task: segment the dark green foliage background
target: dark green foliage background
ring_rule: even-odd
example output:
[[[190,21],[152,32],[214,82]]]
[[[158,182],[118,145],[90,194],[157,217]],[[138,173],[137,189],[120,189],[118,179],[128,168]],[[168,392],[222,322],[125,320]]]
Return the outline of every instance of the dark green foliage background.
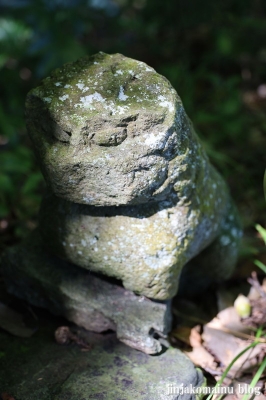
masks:
[[[264,0],[218,0],[214,1],[186,0],[78,0],[74,1],[38,0],[1,0],[0,5],[0,128],[0,230],[5,244],[13,243],[34,227],[42,190],[44,185],[26,133],[23,114],[25,94],[53,69],[86,54],[92,54],[100,50],[109,53],[118,52],[146,62],[168,78],[181,97],[186,109],[207,149],[210,158],[227,180],[240,211],[244,226],[248,229],[258,222],[266,226],[265,207],[262,184],[266,161],[266,85],[266,16],[266,4]]]

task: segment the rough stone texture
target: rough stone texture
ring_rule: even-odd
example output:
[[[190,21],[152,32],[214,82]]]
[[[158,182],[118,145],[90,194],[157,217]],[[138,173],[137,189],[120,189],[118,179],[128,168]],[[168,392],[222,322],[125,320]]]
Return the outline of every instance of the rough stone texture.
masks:
[[[86,332],[82,332],[84,338],[94,347],[88,352],[83,352],[76,345],[66,346],[57,345],[53,339],[53,334],[58,325],[50,318],[40,318],[41,328],[31,339],[24,339],[12,337],[4,332],[0,332],[0,340],[2,353],[0,359],[0,390],[11,395],[17,400],[133,400],[178,400],[180,396],[167,395],[167,389],[170,384],[199,387],[205,383],[201,372],[195,369],[190,360],[179,351],[175,349],[170,349],[157,357],[152,357],[119,343],[112,334],[104,335]],[[183,395],[181,400],[189,400],[196,399],[193,395]]]
[[[180,202],[185,199],[199,196],[199,207],[205,207],[209,199],[210,205],[220,197],[215,186],[211,191],[206,191],[206,184],[210,179],[210,189],[217,179],[220,185],[221,178],[212,172],[205,153],[184,110],[181,100],[166,78],[158,74],[144,63],[127,58],[119,54],[111,55],[100,53],[90,57],[86,57],[56,70],[37,87],[28,94],[26,105],[27,125],[46,179],[54,194],[72,202],[100,206],[135,204],[164,200],[171,194]]]
[[[46,252],[42,245],[37,230],[25,242],[7,250],[1,257],[1,271],[4,276],[9,292],[26,300],[36,306],[47,308],[52,312],[64,316],[78,325],[96,332],[102,332],[109,329],[116,330],[118,339],[130,346],[149,354],[159,353],[162,349],[161,342],[153,336],[164,336],[171,330],[171,311],[170,302],[155,302],[145,298],[137,296],[121,287],[116,283],[111,283],[85,270],[58,259]]]
[[[178,291],[178,296],[190,296],[192,297],[207,289],[212,284],[220,282],[229,278],[231,275],[237,261],[238,255],[239,239],[241,235],[241,231],[239,227],[233,207],[231,214],[230,211],[222,224],[219,236],[206,248],[196,257],[186,264],[181,271],[180,280]]]
[[[204,214],[197,210],[191,210],[190,205],[179,206],[171,197],[166,201],[136,206],[112,207],[98,207],[81,205],[63,200],[51,194],[46,195],[41,206],[40,217],[40,224],[43,240],[49,250],[60,257],[87,269],[118,278],[123,282],[124,287],[128,289],[151,298],[160,299],[171,298],[177,293],[180,273],[183,267],[191,258],[196,256],[200,251],[213,242],[205,252],[207,256],[194,259],[192,269],[189,265],[187,269],[191,274],[191,280],[186,283],[189,287],[193,281],[193,271],[198,277],[202,275],[206,282],[225,279],[229,276],[236,262],[238,250],[237,244],[240,233],[234,211],[229,203],[226,190],[222,182],[217,179],[216,184],[221,201],[213,201],[211,208],[206,208]],[[206,191],[212,191],[207,186]],[[191,202],[198,201],[193,198]]]
[[[55,71],[28,95],[26,105],[27,125],[48,186],[48,191],[42,203],[40,215],[40,233],[34,234],[23,244],[8,251],[2,261],[4,275],[8,282],[9,290],[34,304],[46,307],[65,316],[79,325],[95,331],[115,329],[120,340],[147,353],[159,353],[161,343],[153,336],[154,332],[168,333],[170,323],[169,305],[149,300],[136,294],[160,301],[171,299],[177,292],[181,275],[181,287],[202,288],[214,281],[227,278],[235,265],[241,229],[225,183],[211,165],[184,110],[181,100],[168,81],[145,64],[118,54],[110,55],[100,53],[66,65]],[[119,279],[124,287],[95,275],[91,271]]]
[[[84,58],[54,71],[40,86],[29,93],[26,104],[27,126],[51,194],[44,199],[40,216],[42,237],[48,249],[58,256],[84,268],[120,279],[125,287],[141,295],[160,300],[169,299],[177,293],[179,277],[184,265],[209,246],[201,259],[189,264],[186,271],[206,276],[206,282],[227,277],[234,267],[237,256],[238,241],[241,233],[228,191],[222,178],[211,165],[184,110],[181,100],[168,81],[145,64],[118,54],[110,55],[101,53]]]

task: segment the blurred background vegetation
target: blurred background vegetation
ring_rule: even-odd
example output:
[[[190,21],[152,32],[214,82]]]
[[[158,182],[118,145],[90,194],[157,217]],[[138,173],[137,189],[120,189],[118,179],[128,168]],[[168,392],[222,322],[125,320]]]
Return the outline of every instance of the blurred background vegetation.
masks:
[[[16,242],[36,226],[37,213],[44,184],[26,132],[24,120],[24,102],[26,93],[53,69],[66,62],[75,60],[82,55],[95,53],[101,50],[108,53],[120,52],[127,56],[144,61],[169,79],[181,97],[187,112],[204,144],[212,161],[224,176],[230,186],[232,194],[238,206],[246,233],[251,239],[246,246],[247,253],[255,251],[252,240],[256,237],[254,226],[256,222],[266,227],[265,203],[262,184],[266,161],[266,2],[262,0],[220,0],[212,1],[188,0],[0,0],[0,172],[0,232],[2,240],[2,247]]]

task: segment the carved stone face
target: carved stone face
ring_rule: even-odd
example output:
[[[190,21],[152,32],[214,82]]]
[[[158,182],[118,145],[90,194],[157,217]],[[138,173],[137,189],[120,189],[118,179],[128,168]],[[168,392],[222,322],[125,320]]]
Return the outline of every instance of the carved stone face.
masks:
[[[41,86],[31,91],[28,96],[26,106],[27,126],[38,156],[46,181],[56,195],[76,203],[96,205],[114,205],[137,204],[164,199],[172,189],[180,171],[184,172],[184,165],[188,160],[188,145],[191,128],[180,100],[175,91],[167,80],[145,64],[125,57],[119,54],[111,55],[100,53],[92,57],[86,57],[74,63],[68,64],[55,71],[43,81]],[[189,149],[193,152],[193,146]],[[178,166],[182,167],[179,172]]]

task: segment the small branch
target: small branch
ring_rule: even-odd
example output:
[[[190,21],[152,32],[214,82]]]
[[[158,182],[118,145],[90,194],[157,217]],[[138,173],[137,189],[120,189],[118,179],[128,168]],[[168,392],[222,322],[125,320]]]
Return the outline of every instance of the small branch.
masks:
[[[258,282],[257,274],[254,270],[251,275],[252,275],[252,278],[248,278],[247,280],[250,285],[252,286],[260,293],[261,297],[266,297],[266,294],[262,288],[259,281]]]

